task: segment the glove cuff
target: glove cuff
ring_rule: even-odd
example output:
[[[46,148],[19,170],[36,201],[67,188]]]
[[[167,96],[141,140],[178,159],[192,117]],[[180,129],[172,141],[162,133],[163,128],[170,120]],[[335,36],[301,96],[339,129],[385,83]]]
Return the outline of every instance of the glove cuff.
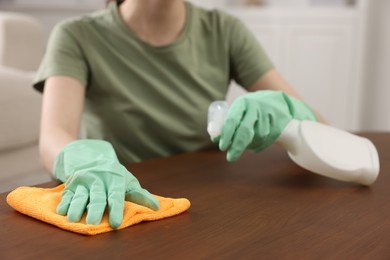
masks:
[[[294,97],[290,96],[285,93],[282,92],[282,95],[288,107],[289,111],[290,114],[293,119],[301,120],[305,120],[318,121],[318,119],[316,115],[309,105],[302,101]]]
[[[63,148],[56,158],[54,164],[53,175],[55,179],[65,182],[75,171],[80,165],[83,165],[92,161],[103,159],[103,158],[118,161],[115,151],[113,147],[109,142],[102,140],[85,139],[83,140],[79,140],[73,141],[64,146]]]

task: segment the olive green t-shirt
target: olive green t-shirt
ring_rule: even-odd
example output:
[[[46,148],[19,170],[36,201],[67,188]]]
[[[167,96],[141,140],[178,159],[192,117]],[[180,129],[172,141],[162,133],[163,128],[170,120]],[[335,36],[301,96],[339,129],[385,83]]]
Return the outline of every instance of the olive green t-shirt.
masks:
[[[238,19],[219,10],[206,10],[186,2],[187,14],[185,26],[179,37],[173,43],[162,46],[154,46],[143,41],[128,28],[120,17],[117,4],[113,3],[106,9],[81,17],[69,19],[59,24],[54,28],[48,43],[47,50],[34,82],[34,87],[43,92],[45,79],[57,75],[68,76],[80,81],[86,88],[85,104],[83,118],[86,138],[107,140],[112,143],[121,162],[135,162],[156,157],[167,156],[178,153],[203,149],[212,146],[206,127],[208,106],[212,101],[225,99],[230,81],[234,80],[246,89],[273,66],[256,39]]]

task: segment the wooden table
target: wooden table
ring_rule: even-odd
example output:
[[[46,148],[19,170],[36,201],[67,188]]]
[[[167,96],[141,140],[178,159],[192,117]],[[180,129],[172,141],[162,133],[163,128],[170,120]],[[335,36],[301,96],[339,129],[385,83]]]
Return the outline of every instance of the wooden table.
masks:
[[[375,184],[369,188],[353,184],[336,181],[306,171],[295,165],[280,147],[274,146],[259,154],[246,153],[237,163],[226,163],[223,153],[216,151],[206,151],[191,153],[129,165],[129,169],[136,175],[145,188],[156,194],[172,197],[187,197],[192,203],[191,208],[183,214],[170,218],[153,222],[144,222],[120,231],[111,232],[95,236],[85,236],[66,231],[23,215],[15,211],[5,203],[6,194],[0,194],[0,259],[119,259],[313,259],[390,259],[390,152],[390,134],[378,133],[361,134],[368,137],[376,144],[380,154],[381,166],[381,173]],[[48,187],[58,184],[53,182],[44,185]]]

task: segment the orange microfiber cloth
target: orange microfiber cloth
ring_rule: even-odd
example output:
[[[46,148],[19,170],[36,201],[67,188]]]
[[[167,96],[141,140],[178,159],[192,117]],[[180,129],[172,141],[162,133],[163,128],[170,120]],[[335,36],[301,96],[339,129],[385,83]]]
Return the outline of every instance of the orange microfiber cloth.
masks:
[[[32,217],[59,227],[63,229],[86,235],[94,235],[115,230],[109,226],[107,211],[102,220],[99,225],[92,225],[86,224],[86,218],[85,213],[80,222],[73,223],[68,222],[66,216],[56,215],[56,208],[61,199],[61,195],[64,185],[62,184],[54,188],[20,187],[8,194],[7,199],[7,203],[16,210],[22,213]],[[156,196],[160,204],[160,210],[154,211],[146,207],[138,205],[134,203],[126,201],[125,206],[122,225],[117,229],[122,229],[138,223],[142,221],[150,221],[157,220],[177,215],[187,210],[190,206],[190,202],[186,198],[175,199]]]

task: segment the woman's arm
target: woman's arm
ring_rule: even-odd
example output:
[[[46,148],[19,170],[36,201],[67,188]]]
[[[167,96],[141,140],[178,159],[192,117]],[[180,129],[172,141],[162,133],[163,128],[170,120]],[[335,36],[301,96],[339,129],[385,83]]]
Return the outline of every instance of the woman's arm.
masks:
[[[248,88],[249,91],[254,92],[252,91],[263,90],[271,90],[282,91],[289,95],[298,99],[302,100],[301,96],[298,93],[275,69],[272,69],[259,78],[255,83]],[[320,122],[324,123],[325,121],[323,117],[316,111],[314,111],[319,122]]]
[[[40,139],[40,149],[41,159],[46,168],[53,174],[54,163],[57,157],[60,163],[57,163],[54,175],[55,178],[65,183],[61,200],[56,209],[57,214],[64,215],[71,223],[80,221],[85,211],[87,212],[86,223],[96,225],[101,222],[106,206],[108,210],[110,226],[117,229],[122,223],[125,199],[158,211],[160,206],[158,200],[146,190],[141,187],[137,179],[118,161],[114,150],[111,144],[105,141],[93,140],[80,140],[70,143],[76,140],[79,133],[81,117],[84,103],[85,87],[78,81],[69,77],[56,76],[48,78],[45,84]]]
[[[72,78],[64,76],[53,76],[46,80],[44,89],[42,111],[40,137],[40,157],[42,163],[48,171],[52,173],[55,159],[62,149],[66,144],[77,139],[79,133],[81,117],[83,109],[84,101],[85,89],[80,82]]]

